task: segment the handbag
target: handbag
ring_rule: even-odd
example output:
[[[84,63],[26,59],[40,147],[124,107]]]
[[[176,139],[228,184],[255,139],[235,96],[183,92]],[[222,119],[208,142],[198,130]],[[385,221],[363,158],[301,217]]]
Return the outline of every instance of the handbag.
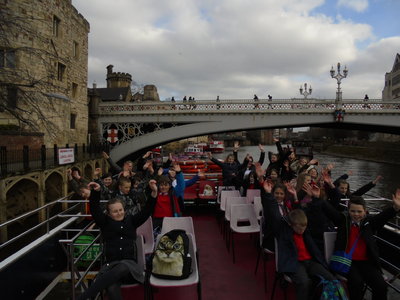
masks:
[[[342,274],[344,275],[348,273],[350,269],[352,261],[352,256],[354,252],[360,236],[360,232],[353,244],[353,245],[351,249],[348,254],[344,251],[334,251],[331,257],[331,258],[329,266],[331,270],[337,273]]]

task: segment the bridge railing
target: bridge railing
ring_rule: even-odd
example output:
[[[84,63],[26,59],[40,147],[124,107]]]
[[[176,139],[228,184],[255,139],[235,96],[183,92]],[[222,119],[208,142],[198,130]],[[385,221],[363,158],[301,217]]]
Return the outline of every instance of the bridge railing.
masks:
[[[121,102],[103,103],[99,105],[99,114],[140,113],[144,111],[150,111],[154,113],[162,113],[167,111],[170,113],[186,113],[189,111],[193,111],[201,113],[205,111],[209,112],[238,111],[251,111],[256,110],[263,111],[284,110],[289,112],[295,110],[315,110],[331,112],[338,108],[335,99],[264,99],[252,100],[246,99],[224,100],[217,101],[213,100],[187,101],[188,102],[176,101],[144,102],[132,103]],[[348,110],[372,111],[381,110],[400,110],[400,103],[392,101],[375,99],[366,101],[360,99],[347,99],[342,101],[341,109]]]

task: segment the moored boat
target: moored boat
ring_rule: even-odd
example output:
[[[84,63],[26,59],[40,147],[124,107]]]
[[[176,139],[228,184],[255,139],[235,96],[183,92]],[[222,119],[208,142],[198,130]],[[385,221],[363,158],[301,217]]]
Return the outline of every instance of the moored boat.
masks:
[[[213,153],[220,153],[224,152],[225,148],[224,146],[224,142],[222,141],[211,141],[208,146],[209,151]]]

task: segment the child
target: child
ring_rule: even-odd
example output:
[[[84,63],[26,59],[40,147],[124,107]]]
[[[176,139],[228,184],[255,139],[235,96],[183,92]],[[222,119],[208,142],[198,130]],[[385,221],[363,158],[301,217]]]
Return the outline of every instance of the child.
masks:
[[[312,277],[321,277],[327,280],[335,280],[334,276],[329,272],[324,258],[307,230],[307,218],[303,210],[297,209],[290,212],[288,216],[283,216],[279,210],[278,203],[272,195],[272,186],[269,181],[265,181],[263,185],[262,196],[266,206],[265,212],[267,216],[271,221],[271,225],[277,242],[278,252],[278,264],[277,269],[291,277],[296,287],[296,299],[311,299]]]
[[[78,297],[79,300],[90,299],[94,298],[101,290],[107,289],[109,299],[122,299],[120,288],[121,283],[134,280],[143,283],[144,281],[143,270],[139,268],[136,262],[136,249],[135,245],[136,235],[136,229],[147,220],[153,211],[157,193],[157,188],[156,181],[152,180],[149,183],[149,189],[147,192],[147,204],[141,212],[133,216],[125,213],[123,202],[121,199],[113,199],[108,202],[106,213],[100,208],[100,184],[93,182],[89,183],[88,187],[93,190],[89,190],[90,198],[90,209],[96,224],[100,227],[103,239],[104,247],[104,256],[106,264],[103,265],[94,282],[83,294]]]
[[[162,222],[164,217],[172,217],[181,215],[181,212],[179,202],[179,196],[174,193],[174,189],[172,187],[172,183],[169,177],[163,175],[158,178],[159,187],[159,191],[156,204],[153,215],[153,226],[156,232],[161,230]],[[175,162],[174,169],[176,173],[176,177],[178,182],[184,182],[183,175],[180,168],[179,164]]]
[[[388,220],[395,217],[400,210],[400,189],[397,189],[393,197],[393,205],[387,208],[380,213],[372,216],[367,215],[365,200],[360,196],[352,196],[349,201],[348,212],[343,214],[339,212],[326,202],[324,202],[324,209],[329,216],[338,228],[337,237],[335,244],[335,251],[344,251],[349,252],[358,237],[358,239],[355,250],[353,254],[351,268],[347,275],[349,295],[351,300],[359,300],[363,299],[363,288],[365,283],[372,289],[372,300],[382,300],[387,299],[387,285],[382,276],[379,257],[378,248],[374,236],[375,232],[382,228]]]
[[[137,202],[135,198],[132,194],[131,191],[131,180],[125,177],[120,177],[118,183],[118,190],[114,193],[113,198],[115,198],[122,199],[125,203],[125,208],[126,214],[130,215],[134,215],[140,211],[140,206]]]

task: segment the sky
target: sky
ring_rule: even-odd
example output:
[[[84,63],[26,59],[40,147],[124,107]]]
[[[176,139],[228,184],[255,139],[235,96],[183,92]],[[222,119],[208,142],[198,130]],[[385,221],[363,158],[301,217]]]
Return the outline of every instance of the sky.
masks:
[[[363,99],[366,93],[370,99],[381,99],[385,73],[391,71],[396,54],[400,52],[400,19],[397,14],[400,9],[400,0],[154,0],[72,0],[72,4],[90,22],[88,84],[90,88],[95,81],[98,87],[106,87],[106,66],[114,65],[113,71],[130,73],[138,85],[155,84],[161,100],[168,100],[173,96],[178,100],[191,96],[198,100],[214,100],[218,96],[222,99],[252,99],[255,93],[261,100],[270,95],[275,99],[303,98],[299,91],[300,86],[304,87],[304,82],[313,87],[311,97],[321,99],[334,99],[338,82],[330,77],[331,66],[337,71],[337,62],[341,63],[342,69],[347,66],[348,76],[342,80],[341,86],[344,99]]]

